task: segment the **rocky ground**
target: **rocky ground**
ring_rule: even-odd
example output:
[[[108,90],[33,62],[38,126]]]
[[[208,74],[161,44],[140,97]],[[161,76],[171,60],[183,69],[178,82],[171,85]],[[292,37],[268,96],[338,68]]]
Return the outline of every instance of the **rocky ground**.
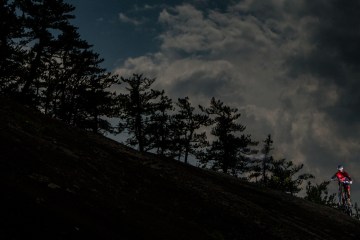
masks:
[[[322,239],[360,239],[360,222],[335,209],[314,204],[299,198],[267,189],[227,176],[187,165],[171,159],[161,158],[152,154],[142,154],[121,144],[100,135],[85,132],[65,125],[55,120],[47,118],[41,114],[5,99],[1,99],[0,108],[0,174],[1,204],[0,233],[1,239],[160,239],[168,240],[201,239]]]

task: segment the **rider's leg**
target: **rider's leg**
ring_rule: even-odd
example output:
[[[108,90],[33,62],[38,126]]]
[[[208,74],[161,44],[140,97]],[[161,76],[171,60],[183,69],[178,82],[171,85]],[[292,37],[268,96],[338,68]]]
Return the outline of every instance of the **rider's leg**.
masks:
[[[339,184],[338,195],[338,207],[341,207],[342,206],[344,201],[342,200],[344,199],[343,196],[344,198],[343,193],[343,189],[341,184]]]
[[[351,206],[351,200],[350,189],[350,185],[347,185],[346,188],[346,190],[348,198],[348,202]]]

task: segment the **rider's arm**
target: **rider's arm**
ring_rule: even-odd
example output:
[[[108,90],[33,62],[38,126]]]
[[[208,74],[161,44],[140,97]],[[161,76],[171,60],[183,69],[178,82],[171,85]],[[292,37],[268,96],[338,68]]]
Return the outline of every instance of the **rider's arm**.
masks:
[[[348,173],[346,171],[345,175],[348,179],[349,181],[353,181],[352,180]]]
[[[337,174],[334,174],[331,178],[332,182],[334,180],[337,180],[338,179]]]

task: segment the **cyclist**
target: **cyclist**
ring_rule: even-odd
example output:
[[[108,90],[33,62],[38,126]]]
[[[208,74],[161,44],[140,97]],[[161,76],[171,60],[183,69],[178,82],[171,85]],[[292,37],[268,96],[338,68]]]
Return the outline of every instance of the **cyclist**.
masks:
[[[331,179],[331,180],[335,180],[337,179],[339,183],[339,195],[338,194],[339,202],[339,206],[340,204],[340,203],[344,202],[344,196],[341,196],[340,193],[342,192],[341,190],[342,186],[343,188],[347,193],[349,198],[349,204],[351,204],[350,199],[350,184],[352,184],[352,180],[348,173],[344,171],[344,167],[342,165],[338,165],[337,169],[339,170],[335,173]]]

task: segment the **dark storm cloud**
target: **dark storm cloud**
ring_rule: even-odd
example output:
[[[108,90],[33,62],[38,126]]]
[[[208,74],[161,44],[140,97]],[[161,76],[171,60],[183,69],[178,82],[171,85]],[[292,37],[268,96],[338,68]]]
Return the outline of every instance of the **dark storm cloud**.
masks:
[[[257,18],[263,21],[265,21],[269,19],[279,19],[277,20],[283,19],[284,14],[283,13],[282,8],[280,8],[272,1],[255,0],[253,1],[240,1],[240,4],[233,10],[239,10],[240,15],[241,14],[252,15],[256,15]],[[246,2],[248,3],[243,3],[241,2]]]
[[[313,1],[307,0],[301,13],[306,15],[301,17],[311,17],[316,20],[309,29],[309,36],[307,40],[313,45],[313,50],[306,54],[301,54],[290,56],[288,62],[291,76],[307,73],[311,74],[321,80],[324,85],[334,84],[338,87],[339,99],[336,105],[326,108],[330,116],[340,123],[350,122],[354,123],[360,120],[360,114],[358,110],[360,107],[360,99],[359,95],[360,85],[360,20],[359,16],[360,8],[360,1],[347,1],[333,0]]]

